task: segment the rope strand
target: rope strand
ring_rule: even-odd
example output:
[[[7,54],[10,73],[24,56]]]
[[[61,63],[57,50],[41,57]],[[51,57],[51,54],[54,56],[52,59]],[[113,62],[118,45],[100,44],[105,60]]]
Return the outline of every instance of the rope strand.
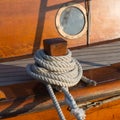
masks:
[[[78,120],[84,120],[85,118],[85,113],[83,109],[79,108],[78,107],[72,95],[69,93],[68,88],[69,87],[71,87],[75,85],[79,82],[82,77],[83,72],[82,68],[80,64],[76,59],[72,58],[72,54],[70,50],[68,50],[68,54],[64,56],[54,57],[56,56],[49,56],[45,54],[43,50],[39,50],[35,53],[34,57],[35,61],[35,64],[31,64],[27,66],[27,70],[28,74],[32,76],[34,78],[45,84],[47,88],[51,98],[55,106],[61,120],[65,120],[65,118],[63,114],[59,104],[55,96],[52,88],[51,85],[61,88],[61,89],[65,95],[65,98],[67,103],[70,107],[71,108],[71,112],[77,119]]]

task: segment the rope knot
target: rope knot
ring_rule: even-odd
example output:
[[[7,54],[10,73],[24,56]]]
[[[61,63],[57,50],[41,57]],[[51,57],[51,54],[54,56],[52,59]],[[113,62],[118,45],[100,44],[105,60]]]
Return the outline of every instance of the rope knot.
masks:
[[[76,107],[78,108],[75,108],[71,109],[71,113],[77,118],[79,119],[77,120],[85,120],[86,114],[85,116],[85,111],[83,109]]]

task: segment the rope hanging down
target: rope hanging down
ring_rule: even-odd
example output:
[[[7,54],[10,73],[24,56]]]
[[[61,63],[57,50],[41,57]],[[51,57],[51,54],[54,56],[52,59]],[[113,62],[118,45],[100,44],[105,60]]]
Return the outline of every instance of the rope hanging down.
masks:
[[[68,54],[64,56],[57,56],[59,57],[53,56],[49,56],[45,54],[43,50],[39,50],[35,53],[34,57],[35,61],[35,64],[31,64],[27,66],[27,70],[28,74],[32,76],[33,78],[38,80],[43,83],[47,85],[46,86],[48,90],[52,100],[58,112],[59,116],[61,120],[65,120],[65,118],[63,114],[59,104],[55,96],[52,88],[51,85],[55,87],[55,86],[60,88],[65,95],[65,99],[66,103],[70,106],[71,110],[71,112],[77,119],[78,120],[84,120],[85,118],[85,113],[83,109],[78,107],[74,99],[70,93],[69,94],[68,87],[71,87],[75,85],[81,80],[83,72],[82,68],[80,64],[76,59],[72,58],[72,54],[70,50],[68,50]],[[85,82],[85,78],[83,81]]]

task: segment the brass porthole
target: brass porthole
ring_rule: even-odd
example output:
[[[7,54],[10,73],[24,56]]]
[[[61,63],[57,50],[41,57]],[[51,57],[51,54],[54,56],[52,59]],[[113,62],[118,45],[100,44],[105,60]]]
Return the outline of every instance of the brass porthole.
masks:
[[[87,22],[86,11],[84,7],[82,5],[78,4],[68,4],[60,8],[57,14],[56,19],[56,27],[59,33],[64,37],[69,39],[73,39],[81,37],[86,31],[87,29]]]

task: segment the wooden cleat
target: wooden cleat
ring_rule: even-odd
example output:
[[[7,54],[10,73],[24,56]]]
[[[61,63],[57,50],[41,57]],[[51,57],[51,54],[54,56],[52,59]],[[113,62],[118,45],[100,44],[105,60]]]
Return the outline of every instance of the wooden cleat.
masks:
[[[62,56],[67,54],[67,41],[66,41],[61,38],[56,38],[54,39],[48,39],[44,40],[43,45],[44,43],[44,49],[45,53],[51,56]]]

